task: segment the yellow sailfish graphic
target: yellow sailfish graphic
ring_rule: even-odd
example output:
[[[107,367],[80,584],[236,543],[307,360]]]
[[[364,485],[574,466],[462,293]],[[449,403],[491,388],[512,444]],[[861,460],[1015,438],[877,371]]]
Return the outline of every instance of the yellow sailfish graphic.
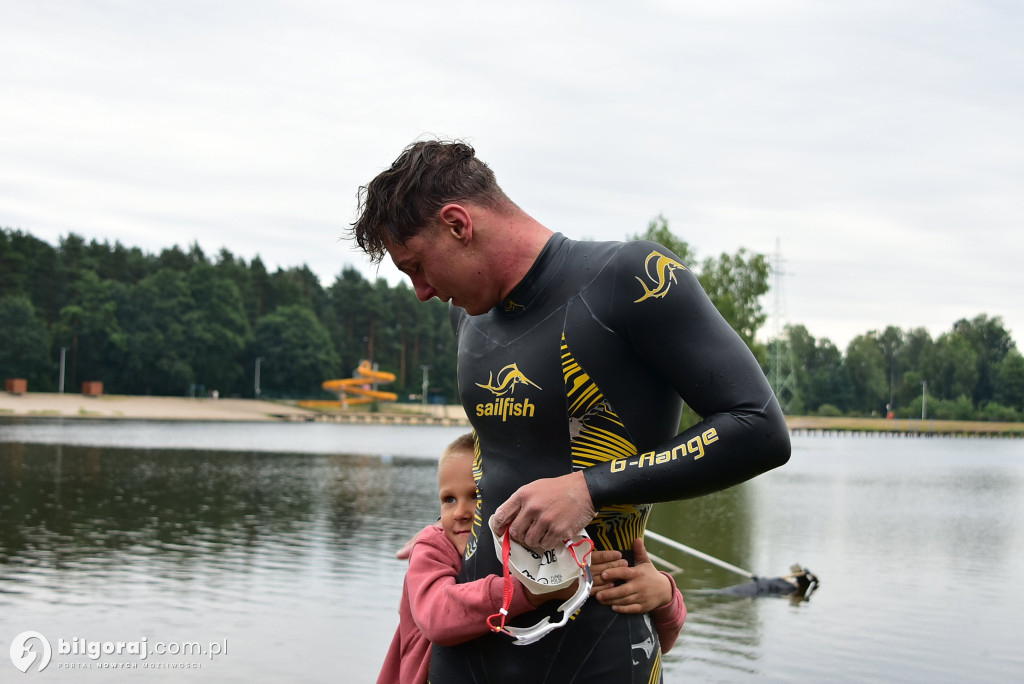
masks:
[[[488,381],[486,384],[480,383],[476,383],[479,387],[490,390],[495,396],[502,396],[508,393],[512,393],[517,384],[526,384],[541,389],[539,385],[529,380],[518,368],[516,362],[506,366],[499,371],[497,377],[497,384],[494,384],[493,372],[489,373]]]
[[[662,298],[666,296],[672,283],[677,283],[675,272],[678,268],[686,271],[686,267],[674,259],[666,256],[655,250],[646,257],[644,269],[647,279],[655,284],[654,288],[649,287],[641,277],[637,276],[636,279],[640,282],[645,294],[633,303],[638,303],[650,298]]]
[[[519,304],[511,299],[507,299],[502,305],[505,312],[510,313],[518,309],[524,308],[523,305]]]

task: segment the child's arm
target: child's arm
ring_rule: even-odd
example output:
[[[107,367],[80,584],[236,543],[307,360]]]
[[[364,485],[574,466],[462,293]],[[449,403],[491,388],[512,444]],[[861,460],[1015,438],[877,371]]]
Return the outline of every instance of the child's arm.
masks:
[[[427,527],[418,537],[411,557],[406,579],[412,612],[417,625],[429,641],[446,646],[458,644],[483,635],[490,631],[486,619],[500,610],[503,597],[503,577],[493,575],[471,582],[457,584],[456,578],[461,566],[461,558],[439,527]],[[513,600],[509,607],[509,618],[534,609],[522,584],[514,580]]]
[[[664,572],[659,573],[667,578],[671,584],[673,597],[671,602],[652,611],[651,616],[658,634],[662,652],[666,653],[674,646],[685,620],[687,612],[683,597],[671,575]]]
[[[650,613],[658,632],[663,652],[668,652],[675,643],[686,616],[686,610],[683,598],[670,575],[658,571],[650,560],[644,547],[642,537],[634,541],[635,565],[631,567],[623,561],[604,551],[600,557],[595,551],[595,560],[604,561],[594,566],[601,577],[600,587],[595,574],[595,597],[600,603],[611,606],[614,611],[624,613]]]

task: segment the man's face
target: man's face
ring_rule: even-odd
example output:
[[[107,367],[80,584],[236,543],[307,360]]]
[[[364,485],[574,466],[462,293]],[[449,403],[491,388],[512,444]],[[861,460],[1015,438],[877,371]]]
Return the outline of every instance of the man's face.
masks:
[[[433,297],[463,308],[472,316],[485,313],[498,302],[487,296],[487,277],[473,260],[470,248],[449,233],[435,228],[427,228],[406,241],[405,245],[395,244],[388,245],[388,252],[396,266],[409,277],[418,299],[424,302]]]

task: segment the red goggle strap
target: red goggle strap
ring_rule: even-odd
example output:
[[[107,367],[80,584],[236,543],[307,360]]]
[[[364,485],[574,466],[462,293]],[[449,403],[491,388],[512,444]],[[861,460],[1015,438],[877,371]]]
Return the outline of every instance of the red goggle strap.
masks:
[[[502,544],[503,568],[503,596],[502,605],[498,613],[493,614],[487,618],[487,623],[490,629],[495,632],[503,632],[508,614],[508,610],[512,601],[514,593],[514,583],[510,571],[510,554],[511,542],[508,528],[506,528],[503,538]],[[500,624],[494,624],[495,619],[500,619]]]

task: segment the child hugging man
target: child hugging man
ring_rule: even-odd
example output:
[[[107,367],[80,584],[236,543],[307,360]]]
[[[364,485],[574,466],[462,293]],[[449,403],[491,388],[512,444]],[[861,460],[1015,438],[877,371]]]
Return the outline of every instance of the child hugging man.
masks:
[[[460,585],[456,581],[471,531],[477,496],[472,470],[474,448],[472,432],[455,439],[442,453],[438,467],[438,484],[441,513],[439,524],[425,527],[417,536],[411,550],[399,608],[400,621],[378,679],[377,684],[426,684],[428,677],[431,642],[455,645],[486,634],[489,630],[487,618],[497,613],[503,602],[503,577],[494,575]],[[636,555],[635,566],[629,567],[617,551],[595,551],[592,557],[595,598],[618,612],[629,613],[650,612],[664,653],[673,646],[687,614],[683,599],[670,575],[658,572],[647,558],[640,538],[634,548]],[[571,596],[575,589],[538,595],[533,594],[517,579],[507,616],[514,617],[532,610],[548,600],[563,600]]]

